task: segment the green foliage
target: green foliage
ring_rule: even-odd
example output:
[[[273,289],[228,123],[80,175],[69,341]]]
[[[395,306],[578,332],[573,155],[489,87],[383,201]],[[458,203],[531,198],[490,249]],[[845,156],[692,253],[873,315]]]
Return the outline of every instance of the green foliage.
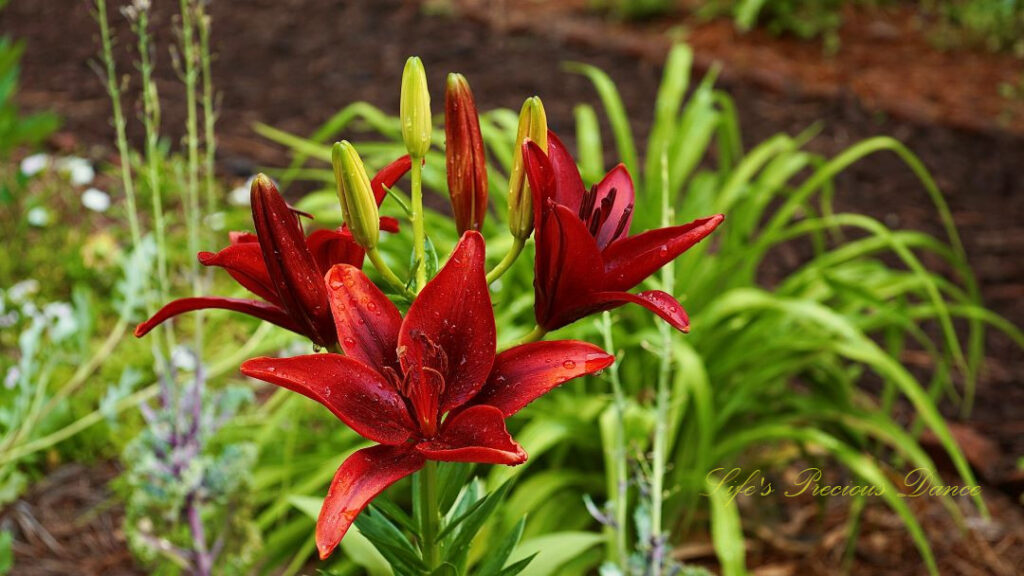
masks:
[[[590,4],[592,8],[599,10],[607,10],[617,17],[629,20],[637,20],[661,16],[670,12],[676,4],[675,0],[591,0]]]
[[[493,468],[487,483],[493,489],[518,476],[508,496],[516,515],[495,520],[490,529],[512,534],[523,513],[529,515],[513,560],[551,538],[561,538],[556,558],[540,553],[525,573],[583,574],[602,563],[592,537],[607,542],[604,558],[617,558],[616,530],[588,534],[595,524],[583,501],[584,494],[601,495],[613,506],[637,507],[637,494],[632,486],[622,502],[615,494],[617,461],[628,457],[632,466],[649,467],[649,424],[656,414],[650,401],[657,363],[666,359],[672,400],[669,412],[669,469],[663,524],[675,534],[695,525],[699,507],[710,506],[715,545],[729,573],[742,573],[742,527],[729,505],[703,499],[707,473],[717,467],[741,463],[771,447],[799,446],[824,455],[864,482],[880,482],[908,467],[935,468],[914,437],[891,416],[900,396],[913,407],[918,422],[937,435],[967,485],[976,482],[936,407],[949,398],[969,409],[979,368],[986,325],[1008,332],[1019,345],[1024,338],[1016,328],[984,309],[943,197],[917,158],[892,138],[864,140],[831,159],[804,149],[814,130],[795,136],[780,134],[746,150],[731,98],[714,87],[715,70],[691,88],[691,51],[681,46],[669,55],[643,162],[615,84],[597,68],[575,63],[569,68],[592,79],[608,119],[617,156],[631,169],[638,192],[633,232],[720,212],[728,218],[713,240],[698,245],[675,263],[673,281],[691,314],[692,334],[670,337],[667,349],[648,313],[628,307],[615,311],[614,348],[618,361],[610,373],[620,378],[630,417],[618,416],[608,378],[579,380],[538,401],[513,420],[514,434],[532,457],[517,469]],[[868,216],[833,211],[833,178],[865,155],[893,153],[917,176],[948,232],[946,242],[909,230],[892,230]],[[367,104],[357,103],[343,109],[308,140],[260,124],[259,133],[292,149],[296,160],[281,175],[286,181],[299,176],[320,186],[298,206],[330,206],[334,192],[327,142],[340,134],[351,141],[360,130],[376,135],[356,145],[369,166],[378,168],[403,153],[396,119]],[[515,129],[515,112],[500,109],[481,113],[481,127],[489,157],[492,210],[484,226],[492,266],[511,245],[505,234],[504,193]],[[532,327],[532,244],[492,289],[498,323],[510,341]],[[592,106],[582,104],[576,111],[579,160],[585,180],[592,183],[604,173],[603,144]],[[794,246],[808,254],[804,263],[761,288],[759,280],[775,249]],[[423,174],[425,185],[445,197],[443,133],[437,129]],[[885,500],[905,523],[928,566],[933,557],[916,517],[895,497]],[[455,242],[454,226],[443,214],[428,213],[427,222],[439,254]],[[901,354],[914,348],[931,358],[933,374],[923,380],[900,363]],[[551,336],[599,341],[599,326],[584,320]],[[408,255],[391,247],[405,245],[407,230],[398,239],[381,242],[387,261],[398,270],[408,265]],[[641,551],[656,535],[635,523],[623,528]],[[956,274],[955,280],[930,271],[921,261],[924,256],[942,258]],[[629,431],[626,454],[607,442],[616,426]],[[386,200],[381,212],[401,216],[400,203]],[[754,461],[771,469],[786,467],[789,459]],[[320,223],[340,223],[340,213],[317,214]],[[667,160],[666,189],[660,177],[662,156]],[[867,391],[880,384],[879,399]]]
[[[26,115],[21,113],[15,100],[20,72],[19,62],[24,48],[22,43],[12,42],[9,38],[3,37],[0,40],[0,159],[6,159],[12,150],[20,146],[31,146],[40,143],[59,126],[58,117],[49,113]]]
[[[1024,56],[1024,0],[947,0],[932,3],[931,10],[939,14],[941,23],[934,33],[937,43],[944,46],[980,45],[992,51],[1005,50],[1010,51],[1019,56]]]

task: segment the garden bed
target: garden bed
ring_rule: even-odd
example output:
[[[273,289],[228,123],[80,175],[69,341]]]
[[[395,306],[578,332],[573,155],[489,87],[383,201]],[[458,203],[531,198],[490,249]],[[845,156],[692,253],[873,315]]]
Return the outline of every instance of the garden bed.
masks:
[[[553,129],[571,134],[572,103],[597,100],[589,83],[560,69],[561,60],[583,60],[600,66],[618,81],[638,135],[645,134],[660,73],[656,65],[665,41],[639,43],[628,29],[599,22],[576,11],[538,14],[520,22],[512,12],[499,19],[466,20],[451,15],[423,17],[418,2],[332,2],[260,0],[240,9],[227,3],[211,3],[216,32],[214,78],[223,96],[219,125],[219,169],[242,180],[262,165],[280,165],[287,160],[282,150],[255,135],[250,125],[257,120],[296,133],[309,133],[340,107],[355,100],[369,100],[387,110],[397,110],[401,63],[407,55],[418,54],[428,65],[432,85],[440,86],[444,71],[459,70],[470,78],[481,109],[518,106],[524,94],[537,93],[545,99]],[[824,129],[810,149],[828,155],[874,134],[893,134],[920,155],[948,197],[988,305],[1017,325],[1024,323],[1024,265],[1018,255],[1024,250],[1024,181],[1018,176],[1024,151],[1018,115],[1007,124],[988,100],[978,106],[985,122],[968,122],[957,107],[1002,75],[969,82],[939,54],[920,58],[930,63],[922,84],[963,89],[950,91],[948,109],[889,108],[883,102],[900,100],[887,92],[876,98],[838,87],[845,73],[825,74],[809,62],[820,62],[820,48],[776,41],[759,34],[737,39],[724,23],[709,26],[714,42],[693,31],[699,65],[721,58],[725,64],[722,85],[735,96],[747,147],[778,131],[796,132],[821,119]],[[27,41],[21,99],[28,108],[55,108],[66,120],[65,130],[53,145],[90,151],[94,157],[109,158],[112,138],[106,93],[85,62],[95,53],[95,33],[85,4],[42,0],[29,4],[15,4],[0,13],[0,28]],[[936,548],[944,574],[1000,573],[1021,563],[1020,513],[1012,501],[1019,496],[1020,480],[1012,478],[1013,455],[1023,453],[1024,362],[1010,341],[994,333],[989,339],[987,373],[980,385],[977,406],[963,433],[993,440],[989,451],[973,450],[976,465],[990,466],[985,489],[1001,531],[986,534],[985,542]],[[912,174],[896,159],[874,156],[847,172],[838,183],[838,207],[868,213],[894,225],[939,233],[939,224]],[[842,515],[834,511],[823,524],[795,522],[793,535],[771,541],[772,523],[767,518],[752,547],[751,565],[775,566],[774,574],[827,574],[837,564],[835,536],[814,548],[798,543],[834,533],[842,524]],[[878,555],[916,557],[900,527],[887,525],[881,508],[867,522],[856,567]],[[158,79],[165,100],[164,123],[167,132],[179,137],[184,115],[179,86],[167,54],[159,54]],[[777,69],[764,69],[760,60],[745,60],[739,50],[773,45]],[[65,503],[68,518],[87,516],[106,495]],[[990,73],[1002,57],[972,55],[963,65],[979,74]],[[935,542],[952,540],[956,531],[937,521],[929,525]],[[912,561],[871,572],[881,574],[915,574]],[[44,549],[15,548],[21,559],[45,557]],[[34,510],[48,505],[35,490],[25,499]],[[809,505],[790,504],[785,518],[798,518]],[[705,561],[712,556],[708,549],[688,551],[692,560]],[[157,29],[168,30],[170,14],[157,12]],[[782,269],[795,265],[797,253],[773,263]],[[824,87],[801,80],[822,75],[833,82]],[[129,38],[126,22],[116,17],[120,37]],[[108,556],[131,565],[123,549]],[[945,514],[940,508],[922,513],[922,519]],[[580,18],[587,23],[586,34],[566,32],[581,29]],[[860,53],[844,39],[843,52]],[[90,485],[103,495],[103,478]],[[925,89],[909,91],[928,101]],[[78,550],[79,541],[61,543]]]

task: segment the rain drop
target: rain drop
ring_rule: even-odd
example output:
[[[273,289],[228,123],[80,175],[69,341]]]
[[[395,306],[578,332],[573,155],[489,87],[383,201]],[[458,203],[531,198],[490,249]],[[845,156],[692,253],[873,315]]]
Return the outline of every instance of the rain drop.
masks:
[[[563,362],[563,367],[567,370],[572,370],[576,368],[576,363],[572,360],[568,359]]]
[[[356,342],[354,338],[350,337],[346,337],[343,341],[343,345],[347,348],[350,349],[354,348],[356,346]]]

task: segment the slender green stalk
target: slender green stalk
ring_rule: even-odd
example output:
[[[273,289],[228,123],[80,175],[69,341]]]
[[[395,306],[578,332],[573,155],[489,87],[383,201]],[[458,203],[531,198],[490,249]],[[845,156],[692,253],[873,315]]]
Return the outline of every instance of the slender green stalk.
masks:
[[[514,341],[504,348],[507,349],[524,344],[538,341],[544,338],[548,331],[541,326],[537,325],[531,331],[520,338]]]
[[[434,569],[440,565],[440,552],[437,540],[437,535],[439,531],[440,515],[438,504],[439,499],[437,463],[428,459],[420,473],[419,483],[421,510],[422,510],[421,525],[422,547],[423,559],[429,569]]]
[[[612,530],[614,542],[611,548],[612,559],[623,573],[628,573],[627,525],[628,511],[627,507],[628,471],[627,452],[625,438],[625,419],[626,401],[622,386],[617,362],[610,366],[609,373],[613,391],[613,400],[618,420],[616,431],[614,454],[615,474],[618,480],[614,491],[610,496],[613,507],[613,515],[616,526]],[[610,351],[615,349],[612,334],[611,314],[607,311],[602,314],[601,331],[603,336],[605,349]]]
[[[521,239],[517,237],[513,239],[513,244],[509,251],[498,265],[493,269],[487,273],[486,280],[489,285],[499,279],[514,263],[522,252],[526,242],[525,239]]]
[[[195,13],[194,0],[180,0],[181,32],[182,53],[184,62],[181,71],[186,94],[186,107],[187,113],[186,126],[187,166],[186,195],[187,199],[188,244],[190,253],[198,253],[200,242],[200,212],[198,175],[199,171],[199,144],[197,102],[196,90],[198,77],[194,17]],[[203,292],[203,278],[198,260],[193,260],[191,272],[193,295],[198,296]],[[201,355],[203,344],[203,314],[201,310],[195,313],[195,330],[194,339],[196,352]]]
[[[423,209],[422,172],[421,158],[412,158],[411,181],[411,217],[413,232],[414,253],[416,262],[415,277],[415,290],[417,294],[426,284],[425,233],[425,227]]]
[[[672,399],[669,384],[669,379],[674,346],[674,329],[665,322],[659,322],[658,326],[662,337],[662,343],[656,393],[655,408],[656,413],[653,446],[651,480],[651,533],[653,538],[660,539],[663,533],[662,526],[663,502],[665,491],[664,482],[666,467],[668,436],[668,418]],[[662,220],[661,225],[664,229],[670,226],[674,218],[674,210],[669,199],[668,167],[667,155],[663,154],[661,164],[662,194]],[[671,294],[675,291],[675,269],[673,261],[662,268],[662,289]],[[653,576],[661,576],[662,570],[661,559],[656,559],[655,565],[651,567]]]
[[[131,170],[130,150],[128,144],[126,134],[126,122],[121,105],[121,92],[112,52],[113,42],[109,26],[106,4],[106,0],[96,0],[95,4],[101,33],[102,57],[106,75],[106,87],[112,104],[118,152],[120,157],[122,182],[126,197],[129,224],[133,247],[138,247],[141,243],[141,234],[136,204],[135,191]]]
[[[379,251],[376,248],[366,251],[367,256],[385,281],[394,289],[408,298],[414,298],[415,294],[408,290],[400,278],[394,273],[383,259]]]
[[[151,38],[148,27],[149,14],[147,9],[136,12],[133,28],[137,38],[137,48],[140,56],[139,67],[142,81],[143,121],[145,134],[147,183],[150,191],[154,233],[157,249],[157,293],[161,302],[168,301],[170,289],[167,260],[166,227],[163,205],[160,169],[159,137],[160,117],[159,98],[156,85],[152,78],[153,68]],[[170,349],[174,349],[175,343],[172,323],[163,323],[162,331]],[[159,347],[159,340],[153,344]],[[156,355],[159,363],[160,355]]]
[[[201,63],[202,91],[202,102],[204,122],[204,144],[205,162],[204,173],[205,177],[206,209],[209,215],[217,210],[215,179],[215,155],[216,151],[215,126],[217,116],[215,108],[211,67],[210,37],[211,29],[211,19],[201,4],[197,4],[197,19],[199,34],[199,56]]]

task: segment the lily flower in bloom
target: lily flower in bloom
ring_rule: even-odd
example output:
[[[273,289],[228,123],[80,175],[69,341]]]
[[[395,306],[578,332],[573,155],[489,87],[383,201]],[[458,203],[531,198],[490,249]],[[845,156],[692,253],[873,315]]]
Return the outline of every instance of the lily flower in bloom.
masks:
[[[554,133],[548,132],[547,154],[532,140],[523,144],[527,175],[534,195],[536,257],[535,264],[535,314],[538,325],[550,332],[591,314],[631,303],[646,307],[680,331],[688,332],[689,320],[680,303],[670,294],[656,289],[632,295],[628,291],[711,233],[724,219],[723,214],[703,218],[684,225],[652,230],[633,236],[629,235],[635,196],[632,180],[624,165],[618,165],[590,190],[586,190],[574,160]]]
[[[202,265],[223,267],[238,283],[263,300],[219,297],[192,297],[171,301],[135,329],[135,336],[140,337],[170,318],[189,311],[213,308],[238,311],[272,323],[307,337],[317,346],[328,347],[338,343],[323,277],[333,264],[345,263],[361,268],[365,252],[356,244],[347,228],[315,231],[307,237],[296,214],[267,177],[258,176],[251,187],[251,207],[256,234],[231,233],[231,245],[216,253],[202,252],[197,255]],[[388,189],[410,169],[410,159],[405,155],[377,173],[371,184],[378,205],[382,202]],[[397,221],[383,217],[380,228],[397,232]]]
[[[319,402],[359,434],[379,444],[359,450],[342,463],[332,482],[317,522],[316,539],[321,558],[326,558],[341,540],[361,510],[386,487],[420,469],[427,460],[515,465],[525,462],[527,455],[508,433],[504,420],[553,388],[573,378],[603,370],[615,359],[592,344],[575,341],[534,342],[495,354],[495,323],[484,270],[484,240],[476,231],[466,231],[445,267],[422,290],[403,319],[398,309],[359,269],[345,264],[335,265],[325,277],[339,339],[346,354],[316,354],[283,359],[257,358],[244,362],[242,373],[292,390]]]

